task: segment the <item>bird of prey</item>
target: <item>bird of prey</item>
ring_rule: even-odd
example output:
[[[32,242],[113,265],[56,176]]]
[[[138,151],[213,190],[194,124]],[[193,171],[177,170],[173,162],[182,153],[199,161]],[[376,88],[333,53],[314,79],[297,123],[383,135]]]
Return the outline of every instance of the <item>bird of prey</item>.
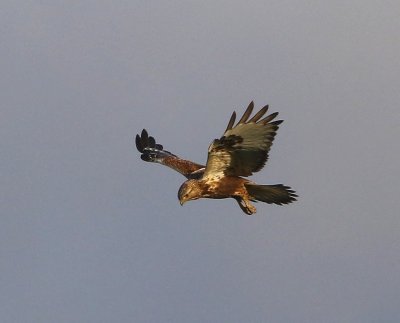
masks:
[[[209,147],[207,162],[205,166],[181,158],[166,150],[144,129],[140,135],[136,135],[136,146],[141,155],[142,160],[161,164],[167,166],[184,175],[188,179],[179,187],[178,196],[181,205],[190,200],[195,200],[201,198],[211,198],[215,199],[234,198],[245,214],[250,215],[255,214],[256,208],[250,203],[259,201],[271,204],[286,204],[296,201],[297,194],[289,187],[281,184],[269,185],[259,185],[245,178],[262,169],[268,158],[268,154],[279,126],[284,120],[274,120],[278,114],[277,112],[265,116],[268,109],[268,105],[264,107],[250,119],[255,103],[251,102],[243,115],[235,126],[236,113],[234,111],[222,137],[214,140]]]

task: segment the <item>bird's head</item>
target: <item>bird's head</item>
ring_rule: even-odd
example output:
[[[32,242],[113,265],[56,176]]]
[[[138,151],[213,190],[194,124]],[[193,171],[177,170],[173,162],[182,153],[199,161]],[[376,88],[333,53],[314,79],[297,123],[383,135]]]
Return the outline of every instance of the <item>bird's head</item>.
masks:
[[[178,194],[178,198],[180,202],[181,205],[190,200],[194,200],[200,198],[201,196],[201,190],[200,185],[199,185],[197,180],[192,179],[184,182],[179,189]]]

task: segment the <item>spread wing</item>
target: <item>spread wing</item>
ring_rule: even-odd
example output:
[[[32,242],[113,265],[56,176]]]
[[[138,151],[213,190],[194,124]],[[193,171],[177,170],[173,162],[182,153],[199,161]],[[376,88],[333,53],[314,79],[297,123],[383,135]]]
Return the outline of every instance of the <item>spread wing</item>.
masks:
[[[263,168],[268,158],[268,154],[280,123],[284,120],[279,120],[273,121],[278,114],[277,112],[264,117],[269,107],[265,106],[249,120],[255,103],[251,102],[239,122],[234,126],[236,115],[234,111],[223,136],[219,139],[215,139],[210,146],[208,152],[208,158],[204,176],[205,177],[238,176],[249,176]]]
[[[186,160],[182,159],[168,151],[163,149],[163,146],[155,141],[154,137],[148,135],[147,131],[143,129],[140,135],[136,135],[136,146],[138,150],[141,154],[141,159],[147,162],[152,162],[161,164],[169,167],[177,171],[183,175],[188,178],[199,178],[203,175],[205,166]]]

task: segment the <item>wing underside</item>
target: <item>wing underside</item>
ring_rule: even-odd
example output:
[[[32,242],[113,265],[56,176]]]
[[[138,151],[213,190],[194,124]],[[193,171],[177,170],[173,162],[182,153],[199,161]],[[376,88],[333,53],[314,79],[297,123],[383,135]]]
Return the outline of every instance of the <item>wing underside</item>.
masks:
[[[268,154],[279,126],[284,121],[280,120],[274,120],[278,114],[277,112],[265,116],[269,106],[265,106],[250,119],[254,106],[254,102],[251,102],[243,115],[235,126],[236,112],[233,113],[223,136],[219,139],[215,139],[209,147],[208,155],[208,159],[204,176],[249,176],[262,169],[268,159]]]
[[[136,146],[138,150],[141,154],[141,159],[148,162],[158,163],[169,167],[180,173],[188,178],[198,178],[203,175],[205,166],[186,160],[182,159],[170,152],[164,149],[162,145],[156,142],[155,138],[148,135],[147,131],[143,129],[140,135],[136,135]]]

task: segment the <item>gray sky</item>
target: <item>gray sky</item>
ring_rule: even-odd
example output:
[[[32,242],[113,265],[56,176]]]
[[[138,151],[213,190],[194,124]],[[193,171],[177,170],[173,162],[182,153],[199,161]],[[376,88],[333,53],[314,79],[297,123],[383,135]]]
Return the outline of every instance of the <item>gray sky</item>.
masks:
[[[400,112],[400,5],[399,1],[278,1],[3,1],[0,17],[1,70],[0,157],[0,314],[3,322],[392,322],[400,322],[400,222],[399,218]],[[258,215],[246,218],[234,200],[199,200],[180,206],[176,196],[183,177],[163,167],[142,162],[134,146],[133,136],[144,127],[171,152],[204,164],[209,143],[221,135],[234,108],[240,114],[252,99],[258,108],[267,104],[285,120],[277,135],[267,167],[252,178],[260,183],[282,183],[292,186],[300,196],[298,203],[283,207],[257,203]]]

